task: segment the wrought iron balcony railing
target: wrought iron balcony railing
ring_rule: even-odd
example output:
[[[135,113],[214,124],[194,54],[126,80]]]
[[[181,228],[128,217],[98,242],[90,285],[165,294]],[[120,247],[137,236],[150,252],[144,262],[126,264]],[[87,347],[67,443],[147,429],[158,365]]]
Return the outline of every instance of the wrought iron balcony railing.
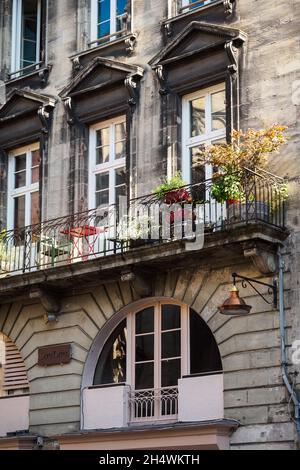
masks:
[[[80,213],[43,222],[37,225],[33,225],[8,231],[0,229],[0,275],[20,274],[85,261],[129,251],[146,244],[164,244],[179,240],[195,241],[199,237],[204,239],[207,235],[257,223],[272,226],[281,229],[285,229],[285,196],[282,190],[283,180],[263,171],[255,173],[248,171],[241,200],[218,202],[211,196],[216,179],[204,181],[200,183],[183,187],[166,194],[160,201],[155,193],[132,200],[128,204],[126,198],[120,198],[118,205],[104,208],[99,208]]]
[[[139,422],[149,422],[161,420],[172,420],[177,419],[178,411],[178,387],[164,387],[166,388],[131,391],[129,399],[130,419],[130,423]]]

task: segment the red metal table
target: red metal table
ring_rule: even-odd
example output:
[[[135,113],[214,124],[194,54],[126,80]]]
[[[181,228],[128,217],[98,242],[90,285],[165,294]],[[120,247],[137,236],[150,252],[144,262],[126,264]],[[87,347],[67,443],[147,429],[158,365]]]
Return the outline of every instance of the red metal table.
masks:
[[[82,260],[86,260],[90,255],[96,256],[94,249],[96,243],[98,239],[100,234],[106,233],[109,227],[100,227],[89,225],[82,225],[78,226],[75,226],[62,230],[61,233],[68,236],[72,239],[74,247],[72,251],[71,258],[75,259],[76,258],[81,257]],[[77,250],[76,256],[73,255]],[[84,249],[87,248],[87,250]]]

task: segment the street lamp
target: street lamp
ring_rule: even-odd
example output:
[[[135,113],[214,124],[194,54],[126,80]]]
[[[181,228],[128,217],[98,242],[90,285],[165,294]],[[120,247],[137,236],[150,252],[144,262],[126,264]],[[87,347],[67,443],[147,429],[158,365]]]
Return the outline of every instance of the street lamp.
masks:
[[[250,278],[239,275],[236,273],[232,273],[233,282],[233,286],[230,290],[230,297],[224,301],[224,302],[219,308],[220,313],[227,315],[245,315],[249,314],[252,307],[251,305],[247,305],[245,301],[239,296],[239,291],[236,285],[236,279],[242,279],[242,286],[244,289],[248,283],[263,300],[269,304],[271,304],[256,288],[253,283],[262,285],[268,287],[273,294],[273,307],[277,310],[277,299],[278,287],[277,280],[273,278],[273,283],[271,284],[266,283]]]

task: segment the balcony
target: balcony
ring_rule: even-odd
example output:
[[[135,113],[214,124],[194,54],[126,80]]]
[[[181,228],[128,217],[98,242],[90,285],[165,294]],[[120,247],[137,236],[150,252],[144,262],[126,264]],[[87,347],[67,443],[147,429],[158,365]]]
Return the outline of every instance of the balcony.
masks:
[[[178,190],[188,197],[173,199],[167,196],[161,201],[153,194],[132,200],[128,205],[126,199],[116,206],[96,209],[47,221],[37,225],[7,231],[3,230],[0,234],[0,294],[7,292],[11,289],[38,283],[48,282],[59,287],[76,276],[82,280],[87,276],[97,272],[98,277],[107,278],[107,274],[120,276],[127,268],[134,266],[155,269],[161,264],[163,268],[183,260],[186,266],[190,258],[195,263],[195,257],[204,258],[210,256],[224,259],[231,253],[231,261],[243,251],[245,242],[254,241],[276,246],[284,240],[288,233],[285,228],[285,204],[280,191],[280,179],[268,173],[249,173],[249,180],[244,189],[245,196],[243,201],[228,201],[222,204],[215,201],[211,193],[213,181],[207,180]]]
[[[187,376],[179,379],[178,386],[152,390],[131,390],[130,386],[125,384],[117,384],[109,386],[98,386],[87,388],[83,392],[82,429],[86,430],[124,428],[136,425],[158,424],[193,422],[203,422],[219,420],[224,418],[223,387],[223,373],[213,373],[208,375]]]

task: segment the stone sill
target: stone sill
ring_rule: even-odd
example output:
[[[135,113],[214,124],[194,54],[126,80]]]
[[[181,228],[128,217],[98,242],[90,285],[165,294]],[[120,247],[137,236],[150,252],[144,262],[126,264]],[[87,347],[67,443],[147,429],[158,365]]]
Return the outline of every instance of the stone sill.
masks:
[[[130,54],[133,50],[136,41],[137,35],[133,33],[129,33],[112,41],[109,41],[95,46],[91,46],[87,49],[83,51],[78,52],[74,54],[69,57],[73,64],[75,70],[79,70],[81,67],[81,59],[86,58],[90,55],[92,55],[98,52],[100,57],[102,55],[108,57],[110,50],[119,45],[124,45],[124,53]]]
[[[41,84],[42,83],[46,83],[48,79],[49,74],[52,67],[51,64],[46,64],[48,65],[43,65],[39,68],[31,72],[22,75],[18,77],[9,79],[5,81],[6,86],[10,87],[11,86],[15,85],[22,86],[22,82],[32,78],[40,77]]]

